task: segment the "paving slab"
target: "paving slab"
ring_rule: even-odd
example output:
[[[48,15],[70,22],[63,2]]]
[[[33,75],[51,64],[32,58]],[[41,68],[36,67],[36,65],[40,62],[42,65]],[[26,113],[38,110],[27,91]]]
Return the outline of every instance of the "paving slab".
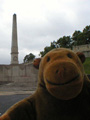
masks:
[[[26,94],[30,94],[30,95],[34,93],[36,91],[0,91],[0,96],[3,95],[19,95],[22,94],[20,95]]]

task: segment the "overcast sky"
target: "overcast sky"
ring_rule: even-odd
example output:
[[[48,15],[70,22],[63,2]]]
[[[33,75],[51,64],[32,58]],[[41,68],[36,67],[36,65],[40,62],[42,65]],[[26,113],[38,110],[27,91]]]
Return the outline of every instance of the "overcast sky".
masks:
[[[11,56],[10,54],[11,50],[12,26],[12,18],[14,13],[16,13],[17,17],[18,38],[19,58],[19,62],[22,63],[23,61],[24,56],[30,53],[32,53],[36,55],[37,57],[41,50],[42,51],[43,51],[44,47],[49,46],[51,42],[55,40],[55,41],[61,37],[70,35],[71,36],[75,30],[80,30],[82,31],[85,26],[90,25],[90,0],[0,0],[0,64],[10,64],[11,60]]]

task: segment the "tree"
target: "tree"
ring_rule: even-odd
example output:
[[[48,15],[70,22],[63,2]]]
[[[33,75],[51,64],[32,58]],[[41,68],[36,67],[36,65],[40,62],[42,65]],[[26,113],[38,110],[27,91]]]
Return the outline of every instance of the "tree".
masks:
[[[79,31],[75,31],[72,36],[73,45],[77,45],[78,37],[80,35],[81,31],[77,30]]]
[[[84,33],[80,33],[77,38],[76,46],[77,45],[82,45],[86,44],[86,37]]]
[[[74,45],[80,45],[89,44],[90,42],[90,25],[88,26],[86,26],[83,30],[83,32],[79,31],[75,31],[72,36],[73,44]]]
[[[63,36],[61,39],[60,37],[58,41],[57,39],[57,45],[58,43],[59,47],[70,48],[71,48],[72,44],[72,40],[70,36]]]
[[[30,54],[25,56],[24,59],[24,63],[28,62],[34,59],[35,57],[35,55],[31,53]]]
[[[86,33],[90,31],[90,25],[88,26],[87,26],[83,29],[83,33]]]
[[[57,48],[59,48],[60,47],[58,43],[54,41],[50,43],[52,44],[50,45],[52,49]]]
[[[90,25],[88,26],[86,26],[83,30],[84,35],[85,33],[85,44],[90,44]]]

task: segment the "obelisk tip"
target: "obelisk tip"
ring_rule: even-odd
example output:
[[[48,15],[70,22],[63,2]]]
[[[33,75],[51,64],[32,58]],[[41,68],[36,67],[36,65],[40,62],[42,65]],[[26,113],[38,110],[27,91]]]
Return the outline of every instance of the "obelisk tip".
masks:
[[[16,13],[14,13],[13,16],[16,16]]]

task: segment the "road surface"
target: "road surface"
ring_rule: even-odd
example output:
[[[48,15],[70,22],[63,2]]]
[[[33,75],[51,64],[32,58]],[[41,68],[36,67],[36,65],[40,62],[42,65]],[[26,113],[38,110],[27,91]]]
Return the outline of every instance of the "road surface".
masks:
[[[0,116],[11,106],[17,102],[31,95],[28,95],[24,94],[20,95],[16,94],[18,95],[0,95]]]

